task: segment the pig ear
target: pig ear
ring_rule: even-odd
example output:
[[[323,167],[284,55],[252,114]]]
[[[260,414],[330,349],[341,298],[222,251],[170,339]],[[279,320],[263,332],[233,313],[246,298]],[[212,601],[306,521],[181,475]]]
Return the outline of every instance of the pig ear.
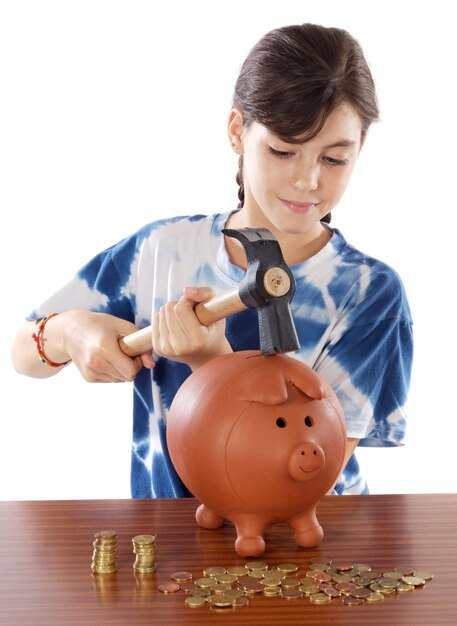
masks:
[[[302,392],[314,400],[321,400],[325,395],[325,387],[323,381],[317,373],[309,367],[301,368],[300,371],[294,370],[288,372],[287,375],[290,376],[290,382]]]

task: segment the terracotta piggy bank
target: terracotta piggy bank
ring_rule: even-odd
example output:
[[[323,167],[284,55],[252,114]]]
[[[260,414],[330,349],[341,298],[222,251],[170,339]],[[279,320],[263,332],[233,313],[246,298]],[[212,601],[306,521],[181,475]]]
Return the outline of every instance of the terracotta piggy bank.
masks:
[[[172,404],[167,425],[167,442],[172,461],[182,481],[201,503],[196,512],[197,523],[202,527],[212,529],[220,527],[226,518],[235,525],[237,536],[235,547],[237,553],[243,557],[260,555],[265,549],[263,534],[267,525],[285,521],[294,529],[296,544],[305,547],[317,546],[323,538],[323,531],[316,517],[316,506],[336,480],[342,467],[346,444],[345,422],[341,407],[333,391],[312,369],[295,359],[284,355],[265,356],[256,351],[243,351],[217,358],[195,371],[180,388]]]

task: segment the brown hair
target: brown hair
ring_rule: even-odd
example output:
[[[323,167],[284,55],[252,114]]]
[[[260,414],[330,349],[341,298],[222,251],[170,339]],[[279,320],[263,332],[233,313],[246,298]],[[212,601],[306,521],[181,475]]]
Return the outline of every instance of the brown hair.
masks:
[[[362,123],[362,142],[371,123],[378,119],[379,114],[374,81],[360,45],[347,31],[337,28],[329,28],[312,24],[304,24],[278,28],[266,34],[253,48],[244,62],[235,86],[233,104],[243,115],[244,126],[248,127],[253,122],[260,123],[288,143],[300,143],[317,135],[332,111],[345,101],[351,104],[360,116]],[[244,204],[243,159],[241,155],[236,179],[239,186],[239,208]],[[330,222],[329,213],[322,221]]]

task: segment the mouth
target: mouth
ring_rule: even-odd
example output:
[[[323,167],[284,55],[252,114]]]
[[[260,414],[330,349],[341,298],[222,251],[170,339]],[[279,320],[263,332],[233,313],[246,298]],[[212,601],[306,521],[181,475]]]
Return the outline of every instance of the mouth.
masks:
[[[318,206],[319,202],[299,202],[287,200],[280,198],[281,202],[290,210],[294,213],[299,214],[305,214],[310,212],[314,210]]]

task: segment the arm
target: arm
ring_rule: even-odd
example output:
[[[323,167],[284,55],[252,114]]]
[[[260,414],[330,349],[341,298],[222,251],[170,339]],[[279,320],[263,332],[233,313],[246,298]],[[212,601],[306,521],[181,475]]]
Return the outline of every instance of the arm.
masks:
[[[90,382],[120,382],[133,380],[142,366],[153,367],[152,357],[148,354],[133,358],[127,357],[120,349],[118,344],[119,338],[135,330],[134,325],[125,320],[106,314],[80,310],[70,310],[48,319],[41,337],[41,346],[48,359],[57,363],[63,363],[71,359],[85,379]],[[31,335],[36,331],[36,323],[26,321],[19,330],[14,340],[11,351],[14,368],[20,373],[37,378],[47,378],[61,372],[63,367],[50,367],[40,361],[37,354],[37,346]]]

